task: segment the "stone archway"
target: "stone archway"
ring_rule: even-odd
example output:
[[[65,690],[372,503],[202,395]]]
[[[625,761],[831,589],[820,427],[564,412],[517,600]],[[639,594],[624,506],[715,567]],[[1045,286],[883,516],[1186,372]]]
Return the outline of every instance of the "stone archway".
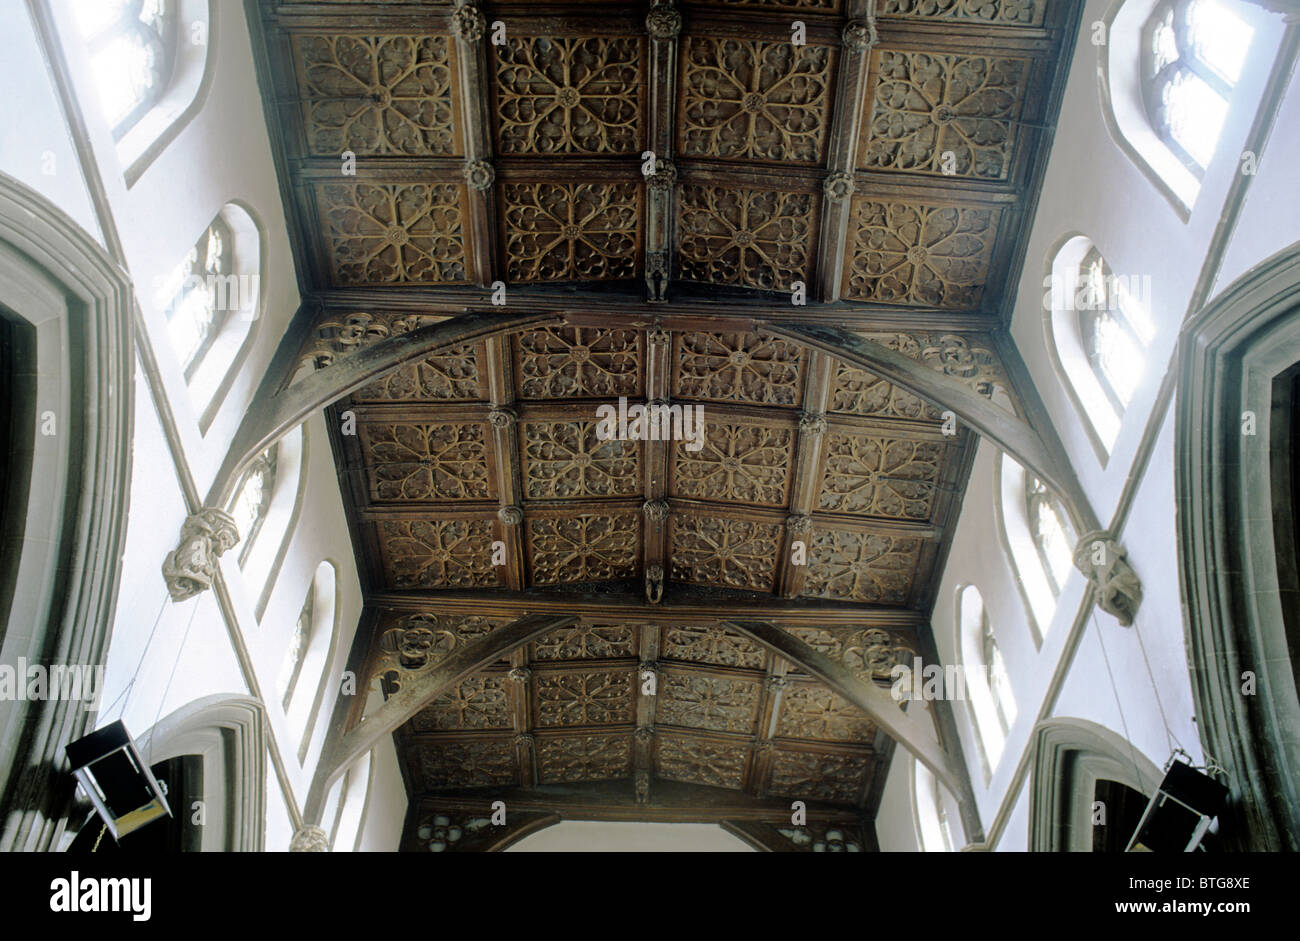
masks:
[[[1299,242],[1252,269],[1183,328],[1177,394],[1176,487],[1181,593],[1185,613],[1192,686],[1204,752],[1226,768],[1232,797],[1224,818],[1227,845],[1254,850],[1300,850],[1300,710],[1288,624],[1296,609],[1297,586],[1294,482],[1290,458],[1295,452],[1293,380],[1300,357],[1300,246]]]
[[[1093,804],[1097,781],[1111,781],[1148,796],[1156,790],[1163,776],[1157,766],[1121,737],[1096,723],[1078,719],[1046,719],[1036,727],[1032,738],[1029,816],[1029,850],[1035,852],[1087,852],[1093,849]]]
[[[125,534],[133,413],[134,306],[131,283],[100,246],[45,197],[0,173],[0,309],[25,337],[27,363],[14,370],[35,380],[14,383],[19,433],[31,446],[18,460],[28,485],[18,506],[6,509],[4,547],[16,566],[5,601],[0,663],[101,667],[112,627]],[[7,772],[0,791],[0,850],[46,850],[58,843],[74,784],[64,772],[63,747],[91,726],[93,714],[81,700],[0,702],[0,767]]]

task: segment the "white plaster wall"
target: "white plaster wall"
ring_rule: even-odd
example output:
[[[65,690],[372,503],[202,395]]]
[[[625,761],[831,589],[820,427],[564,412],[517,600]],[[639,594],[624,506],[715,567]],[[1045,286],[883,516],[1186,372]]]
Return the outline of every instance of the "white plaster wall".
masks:
[[[0,4],[0,35],[4,36],[4,94],[0,96],[0,170],[18,179],[51,200],[97,241],[103,242],[69,132],[26,5],[19,3]]]
[[[366,813],[358,847],[361,851],[394,852],[399,848],[408,802],[405,786],[400,771],[393,736],[386,736],[372,751],[372,773]]]
[[[912,779],[910,766],[913,760],[907,752],[898,747],[891,762],[875,823],[876,838],[881,852],[915,852],[920,850],[911,794]]]
[[[210,74],[197,111],[130,187],[97,100],[68,0],[51,0],[51,8],[88,133],[91,157],[98,168],[147,329],[140,342],[151,344],[188,468],[201,496],[207,490],[287,325],[300,302],[242,4],[212,1],[208,51]],[[302,505],[289,533],[262,530],[257,542],[289,540],[260,622],[255,611],[264,583],[244,576],[232,551],[220,561],[235,609],[235,624],[227,624],[211,591],[180,604],[170,602],[160,570],[164,557],[176,544],[187,511],[180,479],[150,387],[137,367],[131,498],[124,558],[104,563],[120,566],[121,589],[106,666],[106,688],[97,725],[120,717],[138,739],[160,718],[188,703],[210,694],[248,694],[256,685],[263,694],[271,739],[287,770],[289,795],[267,761],[267,849],[285,850],[292,832],[290,802],[301,807],[327,728],[360,613],[360,586],[323,416],[308,421],[309,452],[302,473]],[[241,204],[259,224],[261,253],[260,303],[250,345],[206,435],[166,331],[165,315],[155,302],[155,282],[173,268],[220,210],[231,201]],[[0,31],[6,38],[6,56],[0,67],[7,93],[0,98],[0,168],[39,189],[98,239],[99,227],[28,11],[22,3],[0,4]],[[337,637],[324,673],[328,686],[305,763],[298,760],[300,736],[288,727],[274,683],[314,569],[326,558],[337,567]],[[368,816],[367,840],[375,847],[395,848],[406,804],[391,744],[380,750],[376,787],[383,807]],[[242,670],[235,640],[246,647],[254,668],[250,678]],[[56,173],[41,173],[44,151],[53,151]]]

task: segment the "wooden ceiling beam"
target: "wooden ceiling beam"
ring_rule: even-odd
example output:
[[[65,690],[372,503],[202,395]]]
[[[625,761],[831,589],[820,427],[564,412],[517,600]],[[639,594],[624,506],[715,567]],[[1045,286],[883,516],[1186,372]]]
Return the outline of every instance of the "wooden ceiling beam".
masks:
[[[682,15],[672,6],[663,6],[647,15],[646,25],[650,40],[648,85],[649,103],[648,151],[654,159],[653,173],[646,175],[644,270],[648,300],[653,303],[666,303],[669,283],[672,273],[676,173],[673,164],[675,127],[678,91],[678,47]]]
[[[799,424],[796,454],[792,462],[794,466],[789,513],[785,528],[783,554],[778,562],[777,593],[785,599],[793,599],[801,595],[805,582],[809,558],[808,539],[811,533],[811,516],[817,508],[826,429],[826,416],[829,406],[834,370],[831,359],[817,350],[809,354],[804,396],[804,415]]]
[[[450,589],[372,592],[366,599],[369,606],[397,611],[427,611],[506,616],[522,611],[578,617],[598,621],[643,619],[653,623],[714,623],[722,610],[733,616],[757,617],[790,625],[851,629],[867,627],[913,632],[929,623],[924,613],[907,609],[808,599],[780,600],[756,593],[674,584],[667,585],[662,602],[654,606],[646,601],[639,581],[602,585],[598,590],[570,588],[561,592],[531,590],[523,592]]]
[[[411,801],[421,815],[427,810],[458,811],[489,815],[492,801],[504,801],[508,811],[554,813],[564,820],[640,821],[687,823],[720,823],[724,820],[764,821],[789,825],[791,816],[790,799],[765,799],[718,787],[658,779],[650,803],[637,803],[633,782],[624,780],[547,785],[530,788],[464,788],[424,793]],[[853,808],[816,801],[806,801],[809,822],[852,824],[862,823],[861,813]]]
[[[872,49],[877,38],[872,17],[875,0],[849,0],[845,7],[849,22],[843,30],[838,79],[828,152],[827,175],[824,186],[816,280],[816,296],[827,303],[839,300],[852,213],[853,175],[856,165],[863,101],[866,91]]]
[[[747,292],[747,296],[726,296],[725,308],[719,302],[723,292],[690,283],[673,284],[672,308],[646,308],[643,293],[611,285],[601,291],[559,289],[522,285],[509,288],[507,309],[512,313],[563,313],[575,324],[584,313],[593,317],[592,326],[661,327],[674,330],[690,329],[751,330],[771,317],[774,306],[789,307],[789,294]],[[834,304],[811,304],[798,310],[799,321],[870,331],[948,331],[956,333],[988,333],[1002,325],[996,313],[967,312],[840,301]],[[489,292],[477,287],[409,287],[386,288],[380,297],[369,288],[343,288],[315,291],[310,297],[329,311],[345,312],[381,310],[435,316],[458,317],[476,310],[494,312]]]
[[[489,287],[497,279],[495,246],[497,242],[491,111],[486,43],[472,30],[454,28],[458,80],[456,84],[464,133],[465,161],[461,170],[466,186],[466,239],[465,248],[470,277],[481,287]]]

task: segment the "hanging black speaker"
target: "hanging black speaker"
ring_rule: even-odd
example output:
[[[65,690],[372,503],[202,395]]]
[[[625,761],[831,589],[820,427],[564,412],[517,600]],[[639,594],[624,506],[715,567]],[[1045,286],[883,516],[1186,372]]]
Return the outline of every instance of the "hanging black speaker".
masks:
[[[164,793],[120,719],[66,746],[66,754],[76,777],[116,839],[171,813]]]
[[[1126,851],[1133,852],[1191,852],[1197,850],[1215,817],[1223,810],[1229,792],[1226,786],[1183,761],[1174,758],[1170,761],[1164,778],[1148,805]]]

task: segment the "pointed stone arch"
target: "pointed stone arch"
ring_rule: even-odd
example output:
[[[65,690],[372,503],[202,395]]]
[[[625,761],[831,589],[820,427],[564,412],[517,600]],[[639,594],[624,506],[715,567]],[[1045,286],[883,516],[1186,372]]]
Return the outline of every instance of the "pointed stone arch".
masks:
[[[1044,720],[1037,725],[1031,738],[1029,850],[1035,852],[1087,852],[1092,850],[1092,816],[1095,787],[1098,780],[1114,781],[1150,797],[1164,776],[1157,766],[1119,735],[1093,722],[1071,718]]]

